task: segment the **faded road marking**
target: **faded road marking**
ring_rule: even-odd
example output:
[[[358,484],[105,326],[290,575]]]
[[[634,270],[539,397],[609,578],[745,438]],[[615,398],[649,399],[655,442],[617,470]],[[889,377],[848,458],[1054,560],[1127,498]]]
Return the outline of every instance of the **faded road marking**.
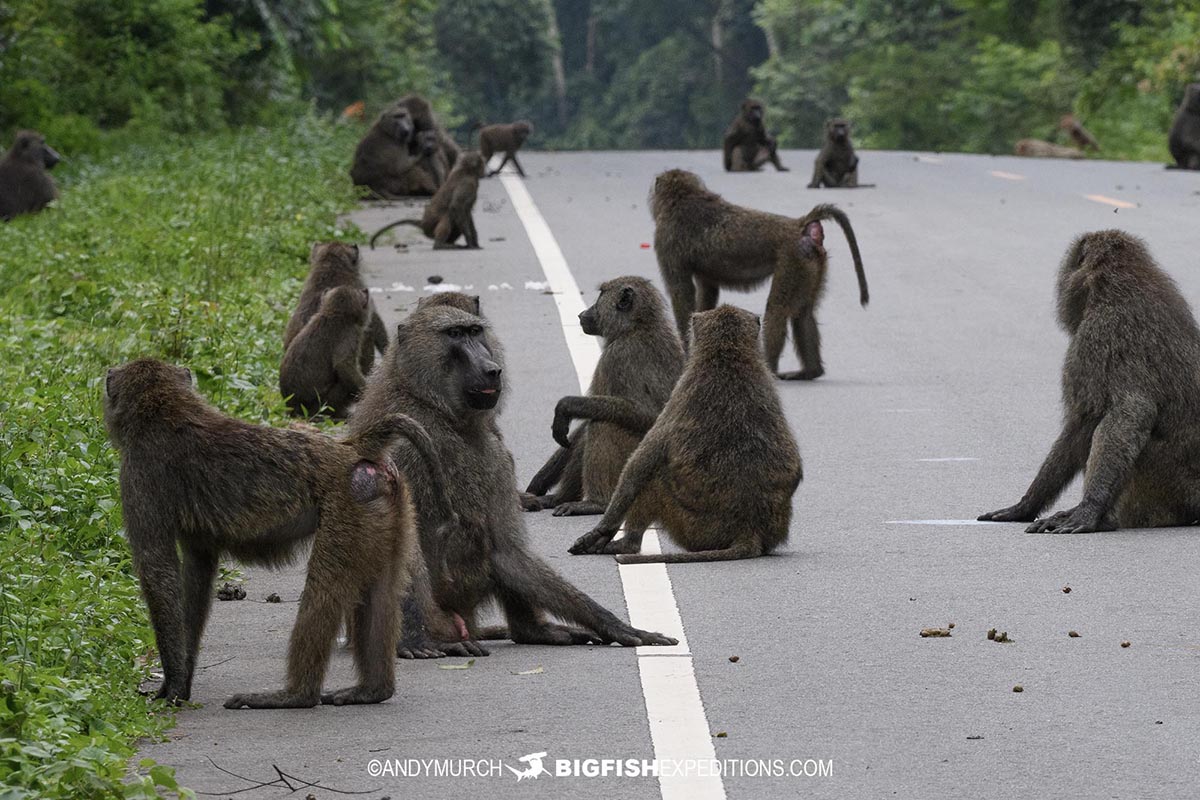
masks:
[[[1119,209],[1137,208],[1136,204],[1097,194],[1085,194],[1084,197],[1089,200],[1098,203],[1112,206]]]
[[[994,170],[989,173],[994,177],[1014,181],[1022,181],[1027,180],[1025,176],[1004,171]]]

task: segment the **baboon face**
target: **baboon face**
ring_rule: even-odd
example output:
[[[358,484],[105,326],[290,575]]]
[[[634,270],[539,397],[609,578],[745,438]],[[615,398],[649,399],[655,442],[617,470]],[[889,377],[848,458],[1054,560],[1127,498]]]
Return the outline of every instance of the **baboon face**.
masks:
[[[757,349],[761,324],[760,317],[743,309],[727,305],[723,305],[715,309],[693,314],[691,320],[693,349],[700,354],[716,349]]]
[[[436,130],[421,131],[417,135],[417,143],[420,156],[425,157],[433,155],[437,150],[439,145],[438,136]]]
[[[741,111],[743,118],[752,125],[761,126],[764,116],[765,111],[763,103],[755,99],[747,99],[742,102]]]
[[[459,162],[463,171],[481,178],[484,176],[486,164],[481,154],[474,152],[468,152],[461,156]]]
[[[193,389],[193,375],[189,369],[164,363],[155,359],[143,358],[107,370],[104,386],[104,419],[113,442],[120,445],[120,435],[130,418],[142,412],[155,414],[161,405],[161,398],[166,393],[176,393],[181,389],[190,393]]]
[[[25,130],[17,134],[12,150],[13,158],[30,164],[43,167],[48,170],[57,165],[62,157],[52,148],[46,145],[44,137],[35,131]]]
[[[845,143],[849,140],[850,130],[850,125],[845,119],[835,119],[827,122],[827,130],[832,141],[840,144]]]
[[[410,376],[414,390],[447,405],[452,413],[460,415],[472,410],[488,410],[497,407],[502,395],[503,357],[499,343],[494,340],[486,320],[450,305],[428,305],[415,312],[397,328],[396,365]]]
[[[356,321],[366,321],[370,301],[368,289],[362,289],[352,286],[340,286],[325,291],[321,297],[320,310],[324,313],[347,317]]]
[[[410,141],[415,129],[412,117],[408,109],[404,106],[395,106],[383,112],[380,116],[379,123],[384,132],[399,142],[406,144]]]
[[[607,340],[615,338],[627,330],[636,327],[641,317],[654,309],[649,308],[647,298],[652,297],[653,290],[648,281],[630,276],[608,281],[601,285],[600,294],[595,303],[579,315],[582,330],[589,335],[600,336]]]

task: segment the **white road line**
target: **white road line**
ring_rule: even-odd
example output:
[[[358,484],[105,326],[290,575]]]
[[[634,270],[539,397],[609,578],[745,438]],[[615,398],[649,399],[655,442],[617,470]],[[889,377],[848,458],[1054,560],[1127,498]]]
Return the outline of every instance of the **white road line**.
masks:
[[[659,759],[715,759],[715,753],[681,620],[665,565],[620,565],[619,570],[632,625],[679,638],[677,647],[638,647],[638,665],[655,757]],[[585,308],[577,283],[549,227],[520,178],[504,172],[499,177],[528,236],[552,291],[581,390],[586,391],[601,353],[597,338],[584,334],[576,318]],[[723,800],[726,796],[722,779],[715,775],[663,775],[658,778],[663,800]],[[656,532],[646,532],[642,552],[661,552]]]
[[[1022,181],[1027,180],[1025,176],[1004,171],[994,170],[988,173],[994,177],[995,177],[1007,180],[1016,181]]]
[[[1119,209],[1137,208],[1136,204],[1097,194],[1085,194],[1084,197],[1089,200],[1098,203],[1112,206]]]
[[[887,520],[884,524],[911,525],[946,526],[964,526],[987,525],[994,525],[997,523],[991,522],[980,521],[973,519],[928,519],[924,520]]]
[[[936,458],[921,458],[916,460],[919,462],[935,463],[950,462],[972,462],[980,460],[974,457],[938,457]]]

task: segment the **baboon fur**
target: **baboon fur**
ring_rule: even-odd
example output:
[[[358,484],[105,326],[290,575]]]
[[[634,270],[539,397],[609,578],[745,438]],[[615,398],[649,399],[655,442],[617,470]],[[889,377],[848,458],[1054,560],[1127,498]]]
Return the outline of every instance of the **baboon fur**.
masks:
[[[1059,127],[1060,131],[1065,132],[1079,149],[1086,149],[1090,148],[1096,151],[1101,149],[1099,142],[1078,120],[1073,114],[1066,114],[1060,120]]]
[[[439,148],[445,160],[446,167],[451,169],[455,166],[460,155],[461,151],[457,144],[438,122],[432,110],[430,103],[423,97],[417,94],[408,94],[397,101],[397,105],[403,106],[410,112],[416,132],[433,131],[437,132]]]
[[[1015,155],[1024,157],[1047,158],[1084,159],[1086,154],[1073,147],[1064,146],[1041,140],[1026,138],[1018,141],[1014,148]]]
[[[729,126],[723,138],[723,162],[725,171],[755,171],[768,161],[773,164],[778,171],[789,171],[781,163],[777,153],[777,143],[775,138],[767,133],[764,126],[765,106],[760,100],[748,98],[742,101],[739,112]]]
[[[1177,112],[1170,130],[1168,142],[1170,152],[1176,163],[1171,168],[1181,169],[1200,170],[1200,82],[1191,84],[1186,88],[1183,100]]]
[[[850,136],[850,124],[846,119],[836,118],[826,122],[823,146],[815,158],[813,176],[807,188],[866,188],[870,185],[859,185],[857,168],[859,160],[854,150]]]
[[[603,349],[586,396],[565,396],[557,402],[551,433],[560,446],[533,479],[526,491],[539,499],[536,507],[526,509],[553,508],[555,516],[603,514],[629,457],[662,410],[684,366],[684,352],[662,296],[647,279],[627,275],[602,283],[596,303],[579,315],[585,333],[603,338]],[[568,428],[573,418],[584,421],[568,438]],[[642,520],[636,509],[630,513],[630,520]],[[557,484],[557,492],[547,494]]]
[[[758,351],[759,321],[754,314],[730,305],[692,316],[693,343],[685,369],[661,414],[630,457],[601,522],[571,547],[573,554],[616,552],[619,563],[675,563],[753,558],[770,552],[787,539],[792,511],[792,498],[803,476],[798,446],[785,419],[774,383]],[[658,519],[671,540],[689,552],[651,555],[638,554],[646,523]],[[626,526],[625,540],[612,541],[623,520]]]
[[[370,305],[369,291],[351,286],[341,286],[325,291],[318,309],[288,346],[280,367],[280,390],[292,413],[312,415],[328,406],[334,418],[345,418],[353,402],[366,384],[360,365],[360,357]]]
[[[510,124],[496,124],[482,127],[479,134],[479,150],[486,164],[495,153],[504,153],[504,158],[498,166],[488,174],[489,177],[498,174],[510,160],[521,177],[527,177],[515,155],[533,131],[532,122],[521,120]]]
[[[468,152],[461,156],[444,183],[433,196],[425,208],[421,219],[401,219],[388,224],[376,231],[369,242],[373,249],[377,241],[386,231],[401,225],[410,225],[420,228],[425,235],[434,241],[433,249],[481,249],[478,240],[478,235],[473,218],[473,211],[478,192],[479,181],[483,176],[486,164],[480,153]],[[461,235],[467,243],[461,246],[454,244]]]
[[[1060,267],[1057,283],[1058,322],[1070,338],[1061,377],[1064,418],[1062,430],[1026,493],[1016,505],[979,516],[979,520],[1034,522],[1026,529],[1032,533],[1076,533],[1127,528],[1192,525],[1200,518],[1200,482],[1195,473],[1196,455],[1200,450],[1200,333],[1191,309],[1172,279],[1158,267],[1143,241],[1118,229],[1085,234],[1072,244]],[[1083,496],[1077,507],[1037,519],[1081,471],[1083,475]]]
[[[408,195],[412,178],[412,172],[419,160],[417,134],[412,117],[406,107],[396,105],[384,110],[357,146],[350,174],[354,185],[368,187],[377,197],[387,200],[400,199]]]
[[[61,159],[60,155],[46,144],[43,135],[31,130],[22,130],[17,133],[14,143],[0,162],[0,220],[7,221],[18,215],[36,213],[59,196],[56,184],[48,173]]]

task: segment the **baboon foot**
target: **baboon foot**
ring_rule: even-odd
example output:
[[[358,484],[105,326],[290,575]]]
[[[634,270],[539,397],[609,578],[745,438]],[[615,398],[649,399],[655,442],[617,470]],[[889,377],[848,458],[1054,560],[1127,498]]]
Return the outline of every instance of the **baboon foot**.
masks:
[[[304,693],[281,690],[273,692],[235,694],[223,704],[226,709],[250,708],[255,709],[308,708],[315,707],[322,700],[319,692]]]
[[[535,512],[545,509],[541,497],[528,492],[518,492],[519,500],[522,510],[528,512]]]
[[[1037,517],[1037,511],[1022,504],[1018,503],[1008,507],[980,515],[976,520],[980,521],[1013,522],[1034,522]]]
[[[635,554],[640,553],[641,545],[640,541],[635,542],[627,536],[620,539],[614,539],[608,542],[599,552],[605,554],[619,555],[624,554]]]
[[[409,641],[400,641],[397,645],[396,654],[398,658],[409,660],[442,658],[446,655],[435,643],[427,639],[422,638]]]
[[[436,646],[441,651],[443,655],[453,657],[485,657],[490,655],[490,651],[483,647],[477,642],[473,640],[466,640],[462,641],[438,643]]]
[[[604,513],[606,506],[602,504],[592,501],[573,501],[560,504],[555,507],[553,513],[554,516],[574,516],[599,515]]]
[[[783,380],[814,380],[824,374],[823,366],[811,369],[805,369],[797,371],[778,373],[777,377]]]
[[[388,700],[394,693],[394,687],[390,685],[386,686],[371,686],[359,685],[321,694],[321,704],[340,706],[345,705],[371,704]]]
[[[512,632],[512,641],[519,644],[532,644],[556,646],[564,646],[598,644],[603,644],[604,640],[592,632],[579,628],[550,623],[543,626]]]
[[[156,700],[164,700],[174,706],[190,700],[190,689],[180,681],[164,681],[157,690],[150,689],[144,690],[139,690],[139,694],[146,696],[152,696]]]
[[[1078,507],[1070,510],[1059,512],[1041,520],[1037,520],[1025,530],[1029,533],[1053,533],[1062,534],[1085,533],[1101,531],[1114,530],[1116,526],[1111,520],[1102,514]]]
[[[602,635],[606,641],[628,647],[651,646],[673,646],[678,644],[678,640],[660,633],[641,630],[623,624],[619,629],[612,630]]]
[[[601,554],[605,552],[604,547],[612,540],[616,532],[610,532],[594,529],[579,538],[569,549],[569,553],[574,555],[589,554]]]

